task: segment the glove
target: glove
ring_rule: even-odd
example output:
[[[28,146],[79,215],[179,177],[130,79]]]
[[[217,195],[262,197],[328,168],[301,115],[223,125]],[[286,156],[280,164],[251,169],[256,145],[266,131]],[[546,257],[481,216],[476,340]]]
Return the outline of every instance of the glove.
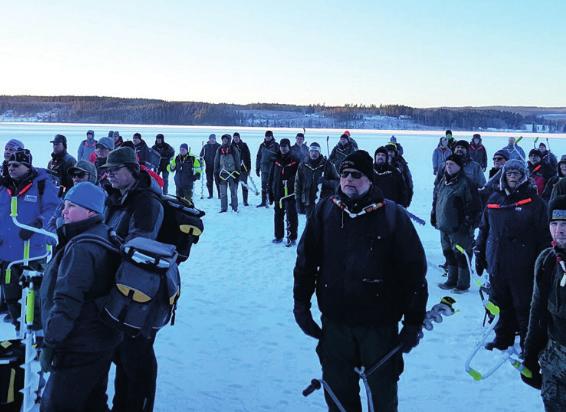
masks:
[[[540,366],[536,358],[533,359],[527,356],[523,364],[530,370],[532,374],[531,379],[521,374],[521,378],[523,382],[532,387],[536,389],[540,390],[542,385],[542,377],[540,373]]]
[[[484,271],[487,267],[487,263],[485,258],[478,248],[474,248],[473,250],[475,258],[475,266],[476,272],[478,276],[482,276]]]
[[[260,170],[256,170],[256,173],[257,177],[260,177]]]
[[[55,351],[53,347],[48,346],[44,346],[41,350],[39,359],[41,367],[42,372],[51,372],[52,370],[52,362],[54,357]]]
[[[399,338],[401,346],[401,351],[404,353],[409,353],[413,348],[417,346],[419,342],[422,335],[422,325],[415,325],[405,324],[402,329],[400,333]]]
[[[431,215],[430,222],[433,227],[436,228],[436,216],[434,212],[431,212]]]
[[[30,231],[25,229],[20,229],[19,236],[22,240],[26,241],[30,239],[35,232]],[[32,222],[28,225],[30,226],[38,228],[42,228],[44,226],[43,225],[40,219],[37,219]]]
[[[308,306],[301,303],[295,302],[293,312],[296,322],[303,332],[307,335],[316,339],[320,339],[322,333],[321,329],[317,323],[313,320],[312,315],[310,308],[310,303]]]

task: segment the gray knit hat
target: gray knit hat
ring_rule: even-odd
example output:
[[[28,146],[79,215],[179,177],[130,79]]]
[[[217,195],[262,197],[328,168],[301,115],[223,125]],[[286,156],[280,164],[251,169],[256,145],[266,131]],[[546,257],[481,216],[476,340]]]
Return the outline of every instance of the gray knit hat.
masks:
[[[15,150],[22,149],[24,149],[25,148],[23,143],[20,141],[16,139],[10,139],[6,144],[5,146],[11,146],[15,148]]]
[[[80,182],[72,187],[66,194],[64,199],[72,203],[100,214],[104,213],[104,207],[106,196],[105,192],[99,187],[90,182]]]

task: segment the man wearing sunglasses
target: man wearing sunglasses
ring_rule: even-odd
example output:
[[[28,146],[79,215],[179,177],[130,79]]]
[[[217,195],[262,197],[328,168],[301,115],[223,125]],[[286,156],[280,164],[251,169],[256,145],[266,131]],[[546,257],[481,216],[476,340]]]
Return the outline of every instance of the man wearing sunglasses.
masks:
[[[17,150],[24,149],[24,144],[20,141],[16,139],[11,139],[6,143],[5,147],[4,156],[4,160],[2,166],[1,176],[4,178],[9,176],[8,171],[8,163],[10,158]]]
[[[2,240],[0,244],[0,258],[3,280],[6,266],[10,262],[24,259],[24,242],[29,242],[30,250],[29,257],[36,257],[46,254],[47,237],[28,230],[17,227],[10,216],[12,199],[16,197],[17,207],[17,219],[19,223],[38,228],[44,228],[59,203],[57,195],[57,190],[50,177],[44,169],[37,169],[32,166],[32,156],[30,150],[22,149],[13,153],[8,161],[8,176],[4,179],[0,188],[0,226],[2,230]],[[11,279],[8,283],[2,282],[11,321],[15,324],[20,315],[20,306],[18,301],[21,297],[21,286],[17,283],[23,266],[19,265],[12,269]],[[39,262],[34,261],[34,265]]]
[[[494,191],[499,190],[500,186],[501,176],[501,171],[506,162],[510,159],[507,150],[498,150],[493,157],[493,166],[489,172],[489,179],[483,187],[479,189],[479,192],[482,203],[482,208],[487,204],[487,200]]]
[[[367,152],[359,150],[345,157],[340,169],[340,186],[336,195],[320,201],[309,219],[300,241],[294,273],[294,314],[296,322],[305,334],[318,340],[317,352],[322,366],[323,378],[347,411],[361,411],[358,376],[354,371],[355,367],[370,367],[400,344],[402,349],[381,366],[378,372],[370,376],[369,381],[374,403],[379,406],[379,411],[397,411],[397,381],[403,369],[402,352],[408,352],[418,344],[428,296],[427,283],[425,277],[427,264],[422,244],[410,220],[401,207],[389,200],[385,200],[379,188],[372,184],[373,172],[372,158]],[[313,319],[311,312],[311,298],[316,289],[319,310],[322,314],[322,329]],[[327,392],[325,396],[330,411],[338,410]],[[399,334],[397,325],[402,318],[403,326]]]

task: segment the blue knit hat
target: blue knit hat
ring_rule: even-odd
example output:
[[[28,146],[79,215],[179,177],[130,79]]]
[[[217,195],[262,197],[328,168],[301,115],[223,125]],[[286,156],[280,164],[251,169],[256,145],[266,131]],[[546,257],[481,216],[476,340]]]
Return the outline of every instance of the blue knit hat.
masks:
[[[72,187],[66,194],[64,199],[72,203],[92,211],[98,214],[103,214],[106,195],[104,191],[99,187],[90,182],[80,182]]]

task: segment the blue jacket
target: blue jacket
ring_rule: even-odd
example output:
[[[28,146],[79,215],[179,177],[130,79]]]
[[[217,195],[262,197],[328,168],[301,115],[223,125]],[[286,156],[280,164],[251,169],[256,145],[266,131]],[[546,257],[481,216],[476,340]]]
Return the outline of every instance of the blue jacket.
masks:
[[[13,180],[8,178],[0,188],[0,225],[2,229],[0,235],[0,261],[10,262],[23,259],[24,240],[20,236],[21,229],[14,224],[10,215],[11,211],[11,201],[12,195],[17,195],[18,202],[17,215],[18,222],[30,225],[45,227],[60,201],[57,195],[58,190],[45,170],[32,168],[30,175],[17,185]],[[33,234],[30,239],[30,257],[42,255],[46,252],[47,237],[43,235]],[[39,188],[44,184],[43,195],[39,194]],[[41,180],[45,182],[40,184]]]

